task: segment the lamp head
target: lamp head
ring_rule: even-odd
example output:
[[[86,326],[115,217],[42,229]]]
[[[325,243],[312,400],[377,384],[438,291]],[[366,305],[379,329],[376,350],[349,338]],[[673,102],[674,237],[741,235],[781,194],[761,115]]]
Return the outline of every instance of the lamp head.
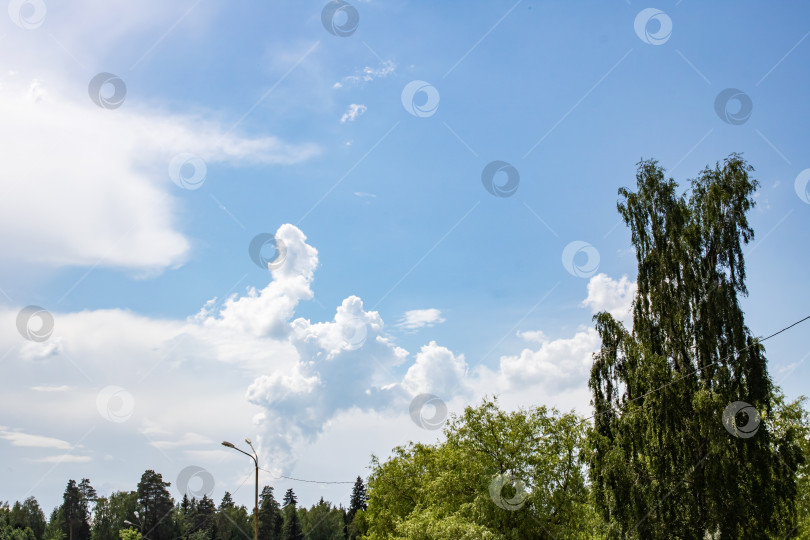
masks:
[[[231,448],[235,448],[235,446],[231,443],[227,441],[223,441],[221,444],[224,446]]]
[[[252,445],[252,442],[250,438],[245,438],[245,442],[250,445]]]

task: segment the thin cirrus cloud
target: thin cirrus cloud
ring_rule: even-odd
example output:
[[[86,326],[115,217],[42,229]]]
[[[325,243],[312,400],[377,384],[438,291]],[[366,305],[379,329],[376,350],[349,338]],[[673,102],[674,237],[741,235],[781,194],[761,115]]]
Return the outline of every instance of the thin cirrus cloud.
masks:
[[[10,431],[4,427],[0,427],[0,438],[7,440],[14,446],[25,447],[46,448],[66,450],[74,448],[69,442],[56,438],[26,433],[18,431]]]
[[[375,68],[367,66],[358,72],[352,75],[344,77],[341,81],[334,83],[333,88],[336,89],[342,88],[345,86],[351,86],[362,85],[379,78],[385,78],[394,73],[396,69],[396,65],[390,60],[386,60],[381,63],[380,67]]]
[[[440,310],[433,308],[427,309],[408,310],[397,324],[397,326],[408,330],[412,330],[420,328],[433,326],[437,324],[445,322]]]

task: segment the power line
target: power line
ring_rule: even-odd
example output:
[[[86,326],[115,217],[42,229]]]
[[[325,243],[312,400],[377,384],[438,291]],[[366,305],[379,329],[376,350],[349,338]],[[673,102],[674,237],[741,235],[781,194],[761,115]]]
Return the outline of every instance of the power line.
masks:
[[[326,481],[314,480],[302,479],[285,476],[276,476],[270,471],[261,467],[258,468],[261,470],[270,473],[271,477],[278,479],[284,479],[301,482],[323,484],[353,484],[357,481]]]
[[[670,386],[691,376],[706,368],[719,364],[744,351],[754,346],[770,339],[801,323],[810,319],[809,315],[763,338],[755,338],[752,343],[733,353],[729,354],[724,357],[713,362],[697,368],[691,372],[684,375],[659,387],[644,393],[627,401],[626,403],[631,403]],[[596,413],[589,417],[583,419],[583,423],[614,410],[612,404],[609,409]]]

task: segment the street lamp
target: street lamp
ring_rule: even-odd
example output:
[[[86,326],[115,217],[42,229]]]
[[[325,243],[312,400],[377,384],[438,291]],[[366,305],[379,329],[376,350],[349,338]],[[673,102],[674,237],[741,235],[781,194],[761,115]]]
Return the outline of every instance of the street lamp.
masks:
[[[254,518],[254,540],[258,540],[258,498],[259,474],[258,457],[250,439],[246,437],[245,441],[250,447],[254,454],[252,455],[238,448],[233,444],[227,441],[222,441],[222,445],[236,450],[244,454],[253,459],[255,466],[255,495]]]

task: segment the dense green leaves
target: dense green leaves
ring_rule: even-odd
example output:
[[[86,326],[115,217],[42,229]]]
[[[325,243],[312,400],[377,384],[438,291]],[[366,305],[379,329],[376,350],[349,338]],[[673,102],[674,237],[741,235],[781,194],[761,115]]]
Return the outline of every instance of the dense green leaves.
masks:
[[[595,413],[590,470],[597,502],[604,518],[611,523],[611,535],[644,538],[701,538],[706,534],[718,534],[724,538],[765,538],[780,531],[785,522],[794,521],[795,471],[802,457],[792,432],[776,433],[768,420],[774,413],[774,390],[767,372],[764,350],[747,329],[737,296],[746,294],[743,246],[754,237],[746,216],[754,204],[753,194],[757,184],[748,174],[753,170],[739,155],[733,154],[720,165],[702,170],[688,194],[677,195],[677,185],[654,160],[638,163],[636,192],[621,188],[618,210],[630,229],[638,263],[638,288],[633,307],[633,328],[627,329],[606,312],[594,317],[603,344],[594,361],[590,382]],[[726,407],[737,400],[753,405],[763,420],[755,437],[735,437],[724,428],[722,414]]]
[[[435,445],[413,444],[395,449],[393,457],[383,464],[375,458],[369,484],[369,502],[365,517],[368,522],[368,539],[397,538],[486,538],[510,539],[533,538],[586,538],[599,528],[598,518],[591,509],[584,471],[582,449],[585,436],[585,424],[573,414],[560,414],[543,407],[512,412],[501,411],[495,400],[485,400],[480,406],[468,408],[445,428],[446,441]]]

